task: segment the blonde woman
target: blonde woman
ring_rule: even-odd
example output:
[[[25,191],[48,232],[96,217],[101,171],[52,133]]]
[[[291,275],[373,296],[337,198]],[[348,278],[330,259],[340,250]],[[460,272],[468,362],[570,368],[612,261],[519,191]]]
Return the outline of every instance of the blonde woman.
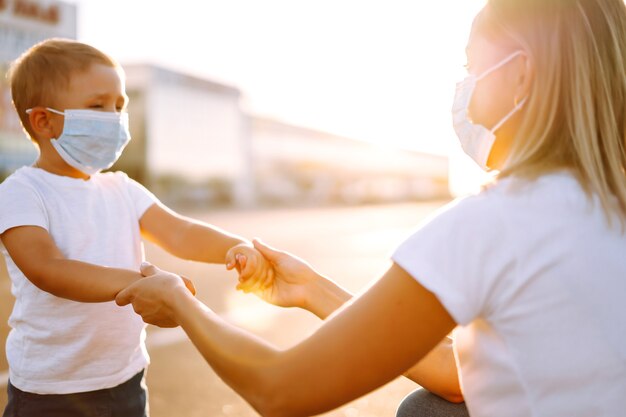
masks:
[[[393,255],[394,266],[370,288],[339,308],[349,296],[295,258],[256,244],[274,264],[276,278],[270,283],[243,283],[273,303],[306,307],[322,316],[336,310],[313,335],[284,352],[228,324],[191,296],[177,276],[148,266],[143,273],[149,276],[118,294],[118,304],[131,303],[147,322],[178,322],[216,372],[263,416],[301,416],[325,412],[371,391],[411,369],[434,348],[446,370],[452,358],[441,341],[455,328],[455,355],[463,394],[470,416],[623,416],[626,388],[626,178],[626,9],[622,0],[490,0],[477,17],[467,46],[469,76],[459,85],[454,107],[454,124],[464,149],[482,167],[498,171],[495,182],[478,194],[453,203],[420,227]],[[415,402],[402,405],[399,415],[425,415],[432,405]],[[427,386],[436,375],[426,372],[422,379]],[[448,374],[443,385],[452,386],[456,376]]]

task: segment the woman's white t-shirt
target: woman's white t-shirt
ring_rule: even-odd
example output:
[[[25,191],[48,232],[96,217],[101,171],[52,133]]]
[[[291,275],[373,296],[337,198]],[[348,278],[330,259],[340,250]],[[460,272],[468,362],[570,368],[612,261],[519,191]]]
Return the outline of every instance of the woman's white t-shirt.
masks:
[[[448,206],[427,222],[394,253],[393,260],[434,294],[459,325],[455,332],[455,352],[465,399],[472,417],[504,416],[511,417],[575,417],[626,416],[626,237],[617,218],[610,227],[598,199],[588,197],[574,178],[565,172],[544,176],[534,181],[505,179],[477,195],[462,199]]]
[[[4,247],[0,244],[12,283],[12,292],[16,299],[9,321],[11,328],[6,345],[10,382],[23,391],[41,394],[63,394],[90,391],[113,387],[127,381],[147,366],[148,356],[145,346],[145,326],[140,316],[135,314],[130,306],[120,308],[113,301],[101,303],[80,303],[57,297],[41,290],[31,283],[14,263]],[[143,258],[139,221],[146,210],[158,200],[154,195],[121,172],[96,174],[86,181],[52,174],[38,168],[22,167],[0,184],[0,233],[17,226],[36,226],[45,229],[66,258],[104,266],[129,269],[138,271]]]

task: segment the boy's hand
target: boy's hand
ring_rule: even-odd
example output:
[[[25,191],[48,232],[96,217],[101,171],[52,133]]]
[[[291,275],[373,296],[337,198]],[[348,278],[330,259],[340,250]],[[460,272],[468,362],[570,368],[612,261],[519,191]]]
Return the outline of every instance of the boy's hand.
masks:
[[[236,288],[245,292],[252,292],[261,290],[272,286],[274,275],[274,271],[270,262],[264,258],[262,254],[249,244],[242,243],[230,249],[226,256],[226,266],[229,271],[236,268],[239,274],[239,283]]]
[[[282,307],[296,307],[307,308],[311,297],[314,292],[311,288],[321,281],[327,280],[320,275],[305,261],[291,254],[270,247],[255,239],[253,243],[256,250],[263,256],[265,261],[269,263],[272,271],[272,279],[262,286],[252,280],[240,279],[237,288],[247,293],[252,292],[267,302]]]

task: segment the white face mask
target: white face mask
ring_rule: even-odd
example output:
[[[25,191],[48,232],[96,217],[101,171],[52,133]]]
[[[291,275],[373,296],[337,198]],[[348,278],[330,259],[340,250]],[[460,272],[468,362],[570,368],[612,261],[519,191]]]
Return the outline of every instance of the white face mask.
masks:
[[[84,109],[67,110],[63,112],[50,108],[46,109],[52,112],[63,115],[65,119],[62,134],[56,139],[52,139],[51,143],[63,160],[71,166],[88,175],[92,175],[104,169],[108,169],[115,163],[130,140],[128,115],[125,111],[121,113],[97,111]],[[28,109],[28,113],[33,109]]]
[[[488,158],[496,138],[495,133],[504,123],[524,105],[526,98],[517,103],[511,112],[507,115],[491,129],[489,129],[481,125],[472,123],[468,115],[468,109],[476,86],[479,81],[508,63],[514,58],[523,53],[522,51],[516,51],[478,76],[472,74],[468,75],[465,79],[457,84],[456,93],[452,110],[454,128],[464,151],[470,157],[484,170],[488,169],[487,164]]]

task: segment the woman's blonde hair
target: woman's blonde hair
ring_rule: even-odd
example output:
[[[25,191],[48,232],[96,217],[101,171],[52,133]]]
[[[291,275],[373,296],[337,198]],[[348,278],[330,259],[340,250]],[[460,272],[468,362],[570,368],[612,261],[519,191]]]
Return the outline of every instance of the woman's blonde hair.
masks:
[[[53,106],[54,100],[57,95],[65,93],[69,87],[71,78],[74,74],[86,71],[95,63],[118,68],[119,64],[112,58],[92,46],[69,39],[52,38],[43,41],[31,47],[12,63],[8,75],[10,83],[13,103],[24,128],[29,136],[34,137],[26,112],[28,108],[39,106]]]
[[[488,0],[490,27],[519,45],[528,53],[534,68],[534,78],[521,126],[514,141],[513,148],[499,178],[514,175],[533,177],[559,169],[569,169],[575,174],[586,191],[597,195],[609,217],[617,213],[623,226],[626,222],[626,7],[623,0]]]

